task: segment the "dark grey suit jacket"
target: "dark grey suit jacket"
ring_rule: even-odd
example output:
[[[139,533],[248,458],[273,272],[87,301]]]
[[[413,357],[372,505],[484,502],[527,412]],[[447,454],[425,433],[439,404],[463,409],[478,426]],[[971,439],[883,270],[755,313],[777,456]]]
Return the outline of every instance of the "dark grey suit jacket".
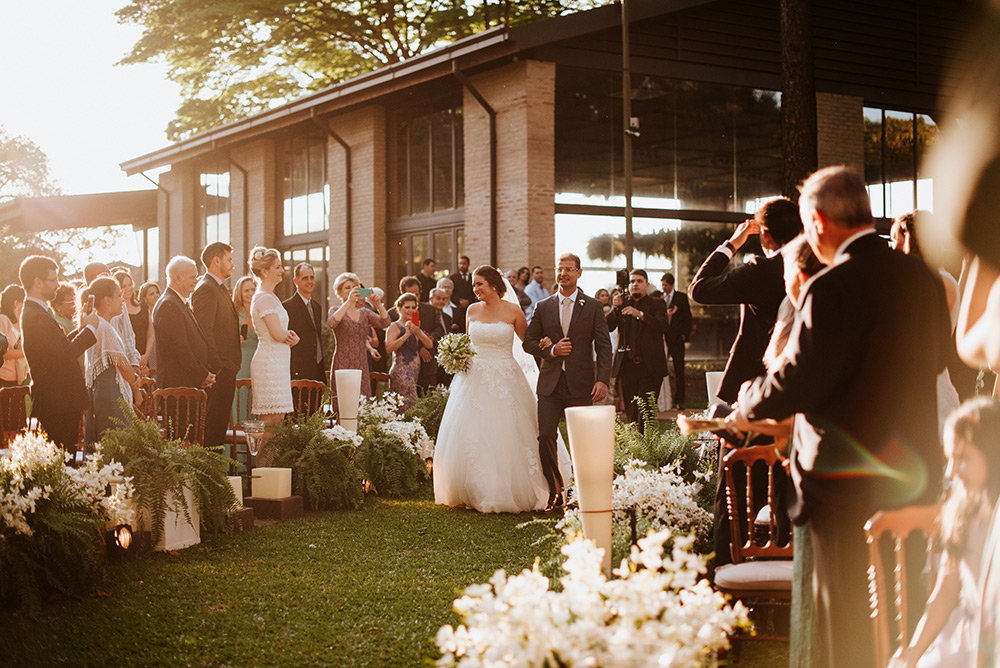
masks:
[[[241,365],[242,354],[239,327],[239,317],[228,291],[225,287],[217,283],[215,279],[206,274],[201,277],[191,298],[191,308],[205,336],[209,351],[209,366],[213,374],[224,368],[237,372]]]
[[[540,301],[536,305],[523,342],[523,350],[541,360],[537,392],[541,396],[552,394],[560,377],[564,359],[568,388],[572,396],[590,396],[595,380],[610,384],[612,353],[608,328],[601,303],[594,298],[584,295],[581,290],[576,296],[568,336],[572,344],[572,350],[569,356],[552,358],[550,348],[543,351],[539,346],[539,341],[546,336],[555,344],[564,337],[559,316],[559,293]],[[597,354],[596,366],[594,359],[595,349]]]

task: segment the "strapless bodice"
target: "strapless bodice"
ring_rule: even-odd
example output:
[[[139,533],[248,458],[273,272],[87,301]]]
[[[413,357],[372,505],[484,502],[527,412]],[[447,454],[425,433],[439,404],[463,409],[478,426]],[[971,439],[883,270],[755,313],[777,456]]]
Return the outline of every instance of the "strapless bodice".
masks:
[[[484,322],[474,321],[469,324],[468,331],[472,345],[481,360],[512,360],[512,351],[514,332],[513,326],[505,322]]]

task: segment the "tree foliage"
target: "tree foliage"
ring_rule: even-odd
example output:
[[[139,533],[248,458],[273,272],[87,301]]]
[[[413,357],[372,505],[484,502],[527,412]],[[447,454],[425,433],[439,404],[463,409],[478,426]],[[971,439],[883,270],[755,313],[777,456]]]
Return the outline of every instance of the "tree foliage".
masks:
[[[133,0],[116,13],[120,22],[141,25],[145,32],[121,63],[167,62],[169,78],[181,85],[183,101],[166,131],[172,141],[226,123],[385,65],[396,63],[443,44],[498,25],[509,25],[606,4],[606,0],[398,0],[219,0],[207,3],[202,0]]]
[[[0,201],[21,196],[33,197],[59,194],[60,190],[58,185],[50,176],[47,156],[35,143],[23,137],[10,135],[0,126]]]

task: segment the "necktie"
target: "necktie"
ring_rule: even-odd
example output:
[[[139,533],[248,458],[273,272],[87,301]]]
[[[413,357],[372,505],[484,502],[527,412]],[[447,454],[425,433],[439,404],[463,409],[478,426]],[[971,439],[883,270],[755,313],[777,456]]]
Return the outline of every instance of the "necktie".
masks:
[[[568,335],[572,313],[572,307],[573,303],[572,299],[568,297],[564,297],[562,301],[560,317],[562,329],[564,337]]]

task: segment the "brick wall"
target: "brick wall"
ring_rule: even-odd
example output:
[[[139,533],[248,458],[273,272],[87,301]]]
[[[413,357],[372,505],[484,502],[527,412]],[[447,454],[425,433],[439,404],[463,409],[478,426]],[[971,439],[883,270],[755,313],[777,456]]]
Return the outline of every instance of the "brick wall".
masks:
[[[160,175],[159,184],[169,193],[160,202],[159,225],[160,267],[162,273],[169,259],[177,255],[184,255],[197,260],[200,250],[197,246],[198,236],[195,195],[194,188],[196,175],[189,165],[174,165],[171,170]],[[165,203],[169,198],[169,206]]]
[[[469,78],[497,114],[497,259],[500,267],[506,269],[524,265],[553,266],[555,254],[554,211],[554,122],[555,64],[537,61],[522,61]],[[469,92],[464,91],[465,251],[474,265],[490,262],[489,216],[489,120],[486,112]]]
[[[845,165],[853,168],[863,174],[864,170],[864,144],[863,99],[859,97],[822,93],[817,93],[817,142],[818,166]]]
[[[383,106],[374,105],[328,119],[328,126],[351,147],[351,227],[351,266],[347,266],[346,242],[345,151],[332,137],[327,141],[327,182],[330,187],[330,263],[329,272],[331,295],[333,278],[345,271],[353,271],[367,285],[385,286],[387,278],[386,243],[387,210],[386,201],[386,115]]]

